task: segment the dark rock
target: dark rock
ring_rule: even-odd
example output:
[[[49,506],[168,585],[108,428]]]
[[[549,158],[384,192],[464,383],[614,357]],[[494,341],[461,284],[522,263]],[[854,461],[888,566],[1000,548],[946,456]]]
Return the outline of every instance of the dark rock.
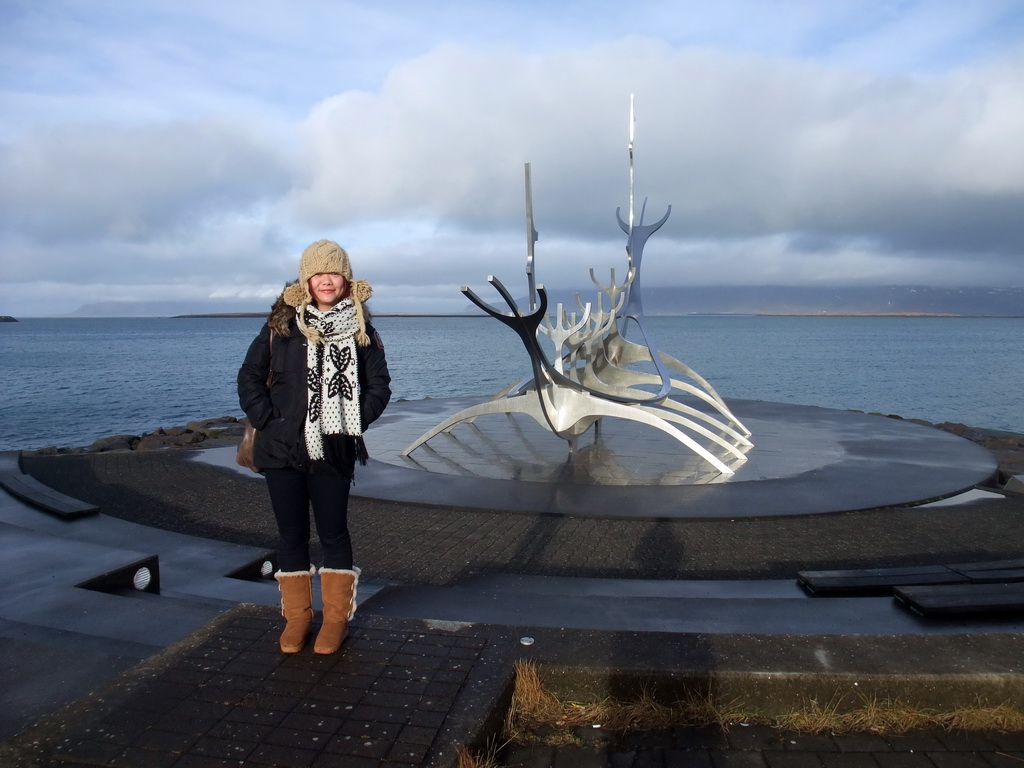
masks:
[[[245,425],[237,422],[236,424],[217,429],[210,428],[201,431],[209,438],[240,438],[244,435]]]
[[[188,430],[178,435],[153,433],[141,437],[134,449],[138,451],[144,451],[159,450],[169,448],[178,448],[193,445],[206,439],[201,433]]]
[[[102,438],[96,441],[87,447],[86,451],[99,453],[104,452],[125,450],[128,451],[132,450],[139,441],[139,437],[134,435],[125,435],[123,434]]]
[[[963,437],[972,441],[993,449],[1012,447],[1019,447],[1024,445],[1024,435],[1008,431],[971,427],[957,422],[945,422],[936,426],[944,431]]]
[[[988,437],[979,442],[991,450],[996,451],[1017,449],[1024,446],[1020,437],[1015,436],[1011,437]]]
[[[1019,475],[1024,474],[1024,450],[1005,450],[994,452],[997,460],[1000,472],[1008,476]]]
[[[244,431],[244,424],[234,417],[225,416],[216,418],[188,422],[187,428],[191,430],[202,434],[208,438],[235,437],[241,437]]]

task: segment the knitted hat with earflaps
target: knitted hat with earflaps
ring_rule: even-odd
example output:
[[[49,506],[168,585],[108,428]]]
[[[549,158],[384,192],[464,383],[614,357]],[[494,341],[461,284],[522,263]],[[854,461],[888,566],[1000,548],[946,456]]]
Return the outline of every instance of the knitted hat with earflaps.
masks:
[[[308,279],[317,274],[340,274],[345,277],[349,285],[349,294],[353,301],[359,326],[355,339],[360,346],[369,345],[369,338],[366,332],[363,305],[372,295],[372,288],[368,282],[363,280],[353,280],[350,262],[347,252],[336,243],[329,240],[320,240],[308,246],[302,254],[299,269],[299,280],[286,288],[283,295],[284,302],[300,311],[303,306],[314,302],[309,290]]]

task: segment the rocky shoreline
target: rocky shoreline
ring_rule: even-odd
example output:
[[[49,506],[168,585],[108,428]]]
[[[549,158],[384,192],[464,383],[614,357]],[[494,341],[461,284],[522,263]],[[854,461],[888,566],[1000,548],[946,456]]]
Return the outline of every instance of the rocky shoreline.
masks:
[[[245,417],[222,416],[187,422],[185,426],[161,427],[152,432],[139,435],[121,434],[102,438],[87,446],[73,448],[50,446],[31,451],[22,451],[27,455],[59,455],[121,451],[148,451],[172,449],[189,449],[218,447],[239,442],[244,431]],[[933,423],[917,419],[907,419],[913,423],[934,428],[965,438],[990,450],[998,461],[1002,485],[1011,477],[1024,474],[1024,435],[1018,433],[974,427],[954,422]],[[901,420],[901,416],[889,414],[872,414]]]
[[[246,421],[229,415],[188,422],[185,426],[159,427],[153,433],[131,434],[118,434],[102,438],[87,446],[77,447],[48,446],[35,450],[21,452],[27,455],[60,455],[122,451],[148,451],[178,448],[201,448],[218,447],[241,440]]]

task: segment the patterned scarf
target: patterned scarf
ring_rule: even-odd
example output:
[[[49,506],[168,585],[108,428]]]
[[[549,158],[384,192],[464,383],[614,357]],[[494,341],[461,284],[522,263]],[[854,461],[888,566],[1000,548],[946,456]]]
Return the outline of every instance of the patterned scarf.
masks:
[[[307,347],[307,374],[308,408],[304,434],[307,450],[311,459],[319,460],[324,458],[324,435],[343,435],[358,436],[362,435],[360,400],[355,335],[360,330],[353,300],[345,299],[326,312],[322,312],[312,305],[301,307],[297,317],[301,330],[311,341]]]

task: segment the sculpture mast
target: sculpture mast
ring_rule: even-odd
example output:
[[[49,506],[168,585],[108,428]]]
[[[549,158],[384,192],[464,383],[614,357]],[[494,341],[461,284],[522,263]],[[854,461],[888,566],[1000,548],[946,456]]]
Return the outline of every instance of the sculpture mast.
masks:
[[[525,194],[526,216],[527,252],[527,262],[526,271],[528,278],[528,286],[530,306],[531,311],[536,309],[536,282],[534,266],[535,244],[538,238],[538,233],[534,226],[532,198],[531,163],[525,162]]]
[[[635,123],[635,113],[634,109],[635,99],[635,95],[631,93],[630,98],[629,131],[629,141],[628,145],[629,159],[629,211],[628,215],[629,235],[631,235],[634,222],[634,145]]]

